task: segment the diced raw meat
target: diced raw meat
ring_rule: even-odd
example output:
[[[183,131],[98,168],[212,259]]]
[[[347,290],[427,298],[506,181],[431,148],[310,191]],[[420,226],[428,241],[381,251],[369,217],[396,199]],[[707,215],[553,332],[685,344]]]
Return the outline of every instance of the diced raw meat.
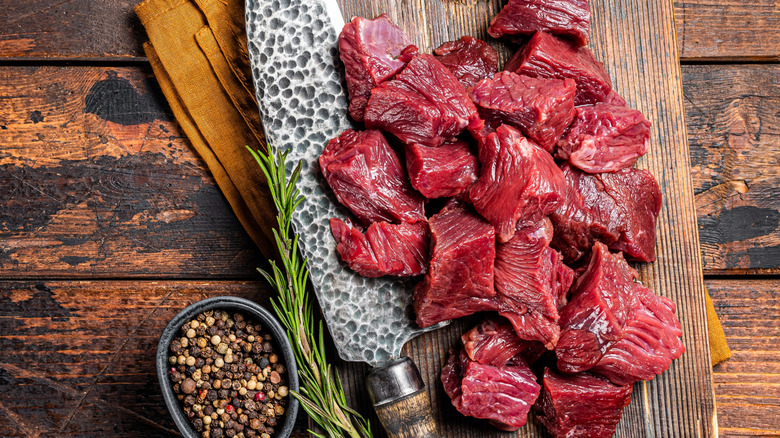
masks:
[[[650,172],[632,168],[624,169],[613,173],[589,174],[580,171],[565,162],[561,167],[568,186],[565,200],[559,208],[550,215],[555,231],[551,246],[561,252],[566,263],[571,263],[581,258],[593,245],[596,240],[607,244],[611,249],[625,252],[628,257],[641,261],[653,261],[656,257],[655,249],[656,219],[660,210],[662,201],[660,188]]]
[[[462,85],[466,88],[473,86],[479,81],[492,76],[498,70],[498,55],[495,49],[485,42],[470,36],[463,36],[458,40],[445,43],[438,47],[434,52],[437,59],[452,72]]]
[[[622,415],[623,408],[629,404],[633,388],[631,385],[619,386],[602,377],[588,373],[580,373],[573,375],[562,375],[548,368],[544,371],[542,392],[535,405],[537,416],[554,438],[608,438],[613,435]]]
[[[347,207],[360,220],[367,225],[373,222],[410,222],[425,221],[424,208],[424,199],[411,189],[400,161],[381,133],[375,130],[360,131],[348,130],[329,142],[319,159],[320,169],[339,202]]]
[[[429,220],[431,235],[432,256],[428,272],[423,281],[416,286],[414,296],[414,305],[416,312],[418,325],[425,327],[447,320],[472,314],[479,311],[496,310],[493,267],[495,256],[495,234],[492,226],[463,206],[456,204],[450,204]]]
[[[412,186],[427,198],[452,197],[460,194],[477,179],[477,172],[478,164],[476,156],[472,154],[469,146],[465,141],[459,140],[453,143],[446,143],[438,147],[428,147],[417,144],[407,145],[406,150],[407,169]]]
[[[573,270],[562,263],[561,256],[549,246],[553,233],[553,228],[549,220],[545,218],[541,222],[518,229],[514,237],[506,243],[497,245],[494,278],[500,314],[510,320],[518,336],[523,339],[541,341],[550,351],[555,347],[560,333],[558,311],[565,303],[565,298],[573,279]]]
[[[572,300],[560,311],[560,321],[561,333],[555,349],[558,360],[557,365],[559,370],[568,373],[575,373],[587,370],[596,365],[607,350],[623,337],[623,328],[628,318],[633,297],[634,281],[638,273],[631,269],[620,254],[611,254],[605,245],[597,241],[593,248],[589,265],[584,274],[579,277],[572,289]]]
[[[481,166],[481,177],[469,188],[469,196],[477,211],[495,227],[498,241],[502,243],[507,242],[515,233],[518,222],[536,222],[557,208],[566,195],[566,184],[561,171],[556,165],[550,154],[526,139],[516,129],[502,124],[495,132],[488,135],[486,139],[479,147],[479,159]]]
[[[576,116],[566,135],[558,143],[557,157],[567,160],[573,165],[584,171],[591,173],[612,172],[633,166],[637,159],[646,153],[649,148],[650,124],[640,111],[621,106],[600,103],[595,105],[577,107]]]
[[[514,431],[526,424],[528,412],[539,395],[540,387],[537,383],[535,376],[520,357],[501,367],[485,364],[470,360],[463,349],[458,353],[454,350],[450,350],[447,362],[442,370],[441,378],[445,391],[450,398],[454,407],[463,414],[471,417],[491,420],[491,424],[503,430]]]
[[[469,95],[476,105],[480,115],[490,126],[497,127],[503,123],[517,127],[526,135],[548,151],[552,151],[558,140],[575,117],[574,98],[577,86],[573,79],[562,79],[536,78],[505,71],[497,74],[493,79],[485,79],[469,90]]]
[[[476,108],[467,95],[463,87],[449,70],[431,55],[422,54],[417,56],[392,80],[384,83],[373,89],[366,110],[364,119],[367,128],[377,128],[393,134],[406,144],[418,143],[427,146],[438,146],[458,135],[463,129],[480,130],[484,122],[479,118]]]
[[[516,356],[520,355],[529,363],[535,362],[546,350],[542,344],[538,342],[520,339],[515,332],[511,324],[501,318],[496,317],[486,319],[460,337],[468,358],[479,363],[501,367],[505,365]]]
[[[559,78],[557,79],[572,78],[577,82],[577,93],[575,97],[575,105],[593,104],[605,100],[612,90],[612,82],[604,67],[587,47],[576,47],[573,43],[558,38],[548,33],[539,31],[506,63],[505,70],[534,77]]]
[[[671,300],[656,295],[649,289],[637,283],[633,288],[634,298],[628,320],[623,330],[623,338],[611,347],[591,371],[605,376],[615,383],[621,385],[629,385],[641,380],[650,380],[667,369],[673,360],[681,356],[685,349],[680,338],[682,334],[681,326],[675,315],[676,307]]]
[[[624,98],[617,93],[613,88],[608,95],[604,98],[603,103],[620,106],[626,106],[627,104]]]
[[[590,12],[587,0],[509,0],[508,4],[495,16],[491,22],[488,32],[492,37],[497,38],[506,35],[529,35],[539,30],[570,37],[580,46],[586,45],[589,40],[589,34]]]
[[[401,276],[411,276],[425,274],[428,255],[429,237],[428,227],[426,222],[391,224],[385,222],[376,222],[370,225],[365,234],[350,224],[334,217],[330,222],[332,233],[337,243],[336,249],[341,257],[353,270],[366,277],[378,277],[386,275]]]
[[[340,53],[340,57],[345,66],[346,79],[350,100],[349,111],[352,118],[358,121],[362,121],[366,105],[374,87],[390,79],[406,65],[406,61],[412,57],[408,55],[411,41],[407,35],[388,18],[385,13],[372,20],[361,17],[355,17],[345,25],[338,39]],[[403,49],[407,49],[405,53],[409,58],[402,56]]]

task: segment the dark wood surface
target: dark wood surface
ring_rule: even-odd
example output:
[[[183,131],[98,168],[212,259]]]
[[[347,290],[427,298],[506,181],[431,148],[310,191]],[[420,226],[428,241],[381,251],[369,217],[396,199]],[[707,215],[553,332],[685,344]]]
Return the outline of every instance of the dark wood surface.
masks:
[[[163,436],[173,427],[158,393],[151,357],[157,337],[169,318],[188,302],[227,292],[266,301],[267,292],[253,269],[262,262],[202,164],[178,130],[141,57],[142,30],[131,12],[134,1],[112,0],[99,3],[74,0],[67,2],[16,2],[0,12],[0,286],[0,435]],[[778,8],[770,2],[740,2],[718,5],[711,2],[677,2],[676,14],[693,182],[706,283],[720,315],[735,357],[713,370],[720,436],[780,436],[780,313],[779,282],[771,276],[780,273],[778,207],[780,79],[775,64],[740,63],[778,58]],[[89,99],[91,111],[86,111],[88,96],[101,96],[101,82],[110,90],[125,90],[142,111],[122,111],[121,103]],[[473,1],[465,14],[450,19],[473,26],[489,3]],[[342,364],[352,386],[362,385],[362,365]],[[424,340],[422,348],[443,348],[444,339]],[[359,406],[369,405],[363,394],[354,395]],[[420,18],[409,14],[407,23],[417,23]],[[49,65],[67,59],[68,65]],[[442,42],[429,35],[430,44]]]

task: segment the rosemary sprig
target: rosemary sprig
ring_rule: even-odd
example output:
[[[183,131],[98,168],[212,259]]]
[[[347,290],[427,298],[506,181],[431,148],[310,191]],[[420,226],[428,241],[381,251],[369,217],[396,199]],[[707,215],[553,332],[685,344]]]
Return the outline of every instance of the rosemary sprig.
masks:
[[[300,161],[288,179],[285,165],[288,153],[279,151],[275,157],[269,146],[268,152],[254,151],[247,147],[265,175],[278,213],[276,217],[278,229],[273,230],[276,245],[280,255],[281,269],[272,259],[270,272],[258,269],[278,294],[272,303],[275,312],[287,331],[287,335],[294,349],[301,385],[300,392],[292,392],[309,416],[318,423],[329,437],[373,438],[369,421],[348,407],[342,385],[337,373],[328,362],[325,352],[324,330],[322,321],[315,323],[312,299],[309,294],[307,259],[301,258],[298,249],[299,235],[293,232],[291,224],[293,212],[304,199],[296,186],[302,166]],[[314,436],[325,437],[311,431]]]

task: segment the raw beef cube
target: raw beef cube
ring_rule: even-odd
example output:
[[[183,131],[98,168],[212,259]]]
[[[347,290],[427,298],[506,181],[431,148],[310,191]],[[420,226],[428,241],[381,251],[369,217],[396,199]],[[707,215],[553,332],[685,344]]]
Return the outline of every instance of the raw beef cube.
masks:
[[[427,146],[438,146],[458,135],[463,129],[478,130],[482,128],[483,123],[479,117],[476,108],[467,95],[463,87],[449,70],[431,55],[423,54],[416,56],[395,79],[384,83],[373,89],[366,110],[364,119],[367,128],[377,128],[393,134],[406,144],[418,143]]]
[[[556,209],[566,196],[566,184],[561,171],[556,165],[551,155],[522,136],[519,131],[507,125],[501,125],[495,132],[488,135],[486,140],[479,147],[479,159],[481,167],[481,177],[469,188],[469,196],[477,211],[495,227],[498,241],[502,243],[507,242],[514,234],[518,222],[536,222]]]
[[[464,207],[455,203],[451,203],[430,219],[432,256],[428,272],[423,281],[415,287],[414,302],[418,325],[425,327],[447,320],[472,314],[479,311],[496,310],[493,268],[495,256],[495,234],[492,226]]]
[[[441,378],[445,391],[450,398],[454,407],[464,415],[489,420],[494,426],[506,431],[514,431],[526,424],[528,413],[539,395],[540,388],[533,373],[520,357],[501,367],[485,364],[470,360],[465,351],[450,350],[447,362],[442,370]]]
[[[570,37],[580,46],[586,45],[589,40],[589,34],[590,12],[587,0],[509,0],[508,4],[491,21],[488,32],[492,37],[497,38],[506,35],[529,35],[539,30]]]
[[[557,79],[572,78],[577,82],[577,92],[575,98],[575,105],[581,105],[597,103],[605,100],[612,90],[612,82],[604,67],[587,47],[577,47],[573,43],[558,38],[548,33],[539,31],[506,63],[505,70],[534,77],[559,78]]]
[[[682,334],[681,326],[675,315],[676,307],[671,300],[656,295],[649,289],[636,282],[633,287],[634,298],[628,320],[623,330],[623,338],[611,347],[591,371],[605,376],[615,383],[621,385],[629,385],[641,380],[649,380],[665,371],[673,360],[681,356],[685,349],[680,338]]]
[[[462,85],[466,88],[473,86],[479,81],[492,76],[498,70],[498,55],[495,49],[485,42],[470,36],[464,36],[458,40],[445,43],[438,47],[434,52],[437,59],[452,72]]]
[[[574,121],[566,134],[558,143],[559,148],[557,154],[558,158],[566,159],[573,165],[584,171],[591,173],[613,172],[625,168],[633,166],[637,159],[646,153],[649,147],[650,129],[650,122],[646,120],[640,111],[621,106],[600,103],[595,105],[577,107]]]
[[[553,233],[553,226],[547,218],[538,223],[518,229],[513,238],[506,243],[497,245],[494,278],[500,314],[510,320],[518,336],[523,339],[541,341],[550,351],[555,347],[560,333],[558,311],[565,303],[565,298],[573,279],[573,271],[563,263],[559,254],[549,246]]]
[[[518,337],[511,324],[502,318],[496,317],[486,319],[460,337],[468,358],[479,363],[501,367],[507,364],[510,360],[519,355],[529,363],[535,362],[546,350],[542,344],[538,342],[524,340]]]
[[[412,186],[426,197],[430,199],[442,197],[450,197],[457,196],[477,179],[477,158],[472,154],[468,144],[464,141],[459,140],[453,143],[446,143],[438,147],[429,147],[416,144],[407,145],[406,150],[407,169]]]
[[[561,252],[566,263],[571,263],[581,258],[584,253],[590,249],[595,241],[602,242],[614,250],[624,251],[630,259],[642,261],[655,261],[655,229],[656,219],[661,207],[661,195],[660,188],[650,172],[632,168],[624,169],[613,173],[589,174],[580,171],[565,162],[561,167],[568,186],[565,200],[559,208],[550,215],[555,231],[551,246]]]
[[[346,79],[350,100],[349,108],[350,116],[357,121],[362,121],[366,105],[374,87],[390,79],[406,65],[406,61],[412,56],[405,58],[402,53],[408,54],[410,49],[404,50],[412,44],[410,38],[384,14],[372,20],[361,17],[355,17],[345,25],[338,39],[340,53],[340,57],[345,66]]]
[[[542,392],[535,405],[537,416],[554,438],[608,438],[613,435],[622,415],[623,408],[629,404],[633,388],[631,385],[619,386],[602,377],[588,373],[580,373],[573,375],[562,375],[548,368],[544,371]]]
[[[390,224],[386,222],[376,222],[370,225],[365,234],[350,224],[334,217],[330,222],[332,233],[337,243],[336,249],[341,257],[353,270],[366,277],[378,277],[386,275],[401,276],[411,276],[425,274],[428,255],[429,237],[428,227],[425,222],[394,224]]]
[[[373,222],[410,222],[425,221],[424,208],[424,199],[412,190],[408,182],[399,158],[379,131],[373,130],[361,131],[348,130],[329,142],[319,159],[320,169],[339,202],[349,208],[355,216],[367,225]]]
[[[577,86],[573,79],[561,79],[535,78],[504,71],[498,74],[492,79],[485,79],[469,90],[469,95],[476,105],[480,115],[489,125],[496,127],[504,123],[517,127],[526,135],[548,151],[552,151],[558,140],[575,117],[574,98]]]
[[[613,88],[608,95],[604,99],[602,102],[607,104],[621,106],[627,106],[627,103],[624,98],[617,93]]]
[[[563,372],[574,373],[589,370],[599,362],[606,351],[623,337],[623,329],[628,319],[633,297],[634,283],[637,273],[626,263],[621,254],[611,254],[605,245],[596,242],[586,271],[579,277],[572,289],[572,300],[560,311],[560,320],[561,334],[555,349],[558,360],[558,369]]]

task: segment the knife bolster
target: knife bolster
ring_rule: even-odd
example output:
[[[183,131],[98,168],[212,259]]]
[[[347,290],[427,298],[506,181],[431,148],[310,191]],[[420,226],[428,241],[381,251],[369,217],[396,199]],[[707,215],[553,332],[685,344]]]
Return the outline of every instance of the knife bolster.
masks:
[[[431,407],[430,399],[418,370],[414,363],[408,358],[404,357],[393,361],[382,367],[375,368],[365,377],[369,393],[379,418],[390,438],[437,438],[438,434]]]

